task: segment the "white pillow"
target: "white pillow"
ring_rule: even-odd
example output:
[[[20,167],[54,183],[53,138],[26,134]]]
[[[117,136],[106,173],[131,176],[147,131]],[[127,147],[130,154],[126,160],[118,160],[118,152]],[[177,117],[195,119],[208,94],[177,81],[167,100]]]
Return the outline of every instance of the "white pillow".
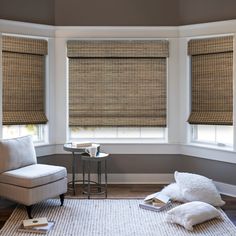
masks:
[[[202,223],[208,220],[221,216],[220,212],[214,207],[209,204],[202,202],[198,201],[194,201],[192,202],[186,203],[176,207],[172,209],[167,212],[166,221],[172,223],[180,224],[188,230],[193,230],[193,226],[197,224]]]
[[[37,162],[35,150],[32,138],[31,136],[24,136],[22,137],[10,139],[4,139],[0,141],[0,173],[7,171],[34,164],[38,163]]]
[[[175,174],[175,179],[180,189],[184,199],[188,201],[200,201],[208,203],[214,206],[221,206],[225,204],[217,190],[212,180],[200,175],[188,173],[181,173],[176,171]]]
[[[178,183],[172,183],[170,184],[163,189],[161,190],[161,194],[162,193],[170,198],[171,200],[181,202],[186,202],[186,200],[184,199],[179,187],[177,184]]]

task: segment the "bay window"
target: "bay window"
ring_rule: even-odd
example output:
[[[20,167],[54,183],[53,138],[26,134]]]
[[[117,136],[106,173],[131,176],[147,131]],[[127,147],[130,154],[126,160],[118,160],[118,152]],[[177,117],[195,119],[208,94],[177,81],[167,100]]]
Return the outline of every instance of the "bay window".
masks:
[[[69,116],[70,138],[87,136],[92,138],[105,136],[103,137],[126,138],[160,137],[164,138],[166,124],[166,89],[167,73],[168,41],[164,40],[71,40],[67,42],[67,55],[69,59]],[[153,129],[156,134],[153,134]]]
[[[42,141],[44,132],[44,127],[48,120],[45,113],[45,58],[47,54],[47,40],[14,36],[4,35],[2,41],[2,51],[3,73],[3,88],[2,92],[3,110],[2,112],[3,116],[3,138],[11,138],[26,135],[33,135],[34,141]]]
[[[191,112],[188,121],[192,126],[192,140],[207,143],[233,146],[233,36],[225,36],[223,37],[196,39],[190,40],[188,46],[188,53],[191,57]]]

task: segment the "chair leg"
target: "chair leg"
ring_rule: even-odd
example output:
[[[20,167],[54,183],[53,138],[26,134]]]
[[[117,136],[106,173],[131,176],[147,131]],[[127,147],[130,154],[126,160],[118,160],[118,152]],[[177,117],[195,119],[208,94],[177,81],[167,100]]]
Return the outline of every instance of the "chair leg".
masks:
[[[64,194],[61,194],[60,197],[61,206],[63,206],[64,200]]]
[[[26,208],[29,219],[32,219],[32,214],[31,216],[32,209],[32,205],[28,206],[26,206]]]

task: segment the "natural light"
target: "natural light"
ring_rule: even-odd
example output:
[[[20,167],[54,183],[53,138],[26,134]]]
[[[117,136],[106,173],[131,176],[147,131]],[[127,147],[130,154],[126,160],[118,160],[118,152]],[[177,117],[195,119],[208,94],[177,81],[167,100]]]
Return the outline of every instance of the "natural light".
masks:
[[[197,142],[204,143],[214,144],[220,146],[233,146],[233,126],[229,126],[209,125],[193,125],[192,128],[192,135],[193,141]]]
[[[3,125],[3,138],[6,139],[19,137],[23,136],[30,135],[33,137],[33,140],[35,143],[44,141],[44,131],[45,125]]]
[[[81,138],[153,138],[161,140],[165,140],[165,128],[158,128],[152,127],[154,128],[148,127],[137,128],[125,127],[117,127],[119,128],[113,127],[102,127],[104,128],[92,127],[85,128],[81,127],[70,127],[69,132],[70,130],[69,136],[71,140]]]

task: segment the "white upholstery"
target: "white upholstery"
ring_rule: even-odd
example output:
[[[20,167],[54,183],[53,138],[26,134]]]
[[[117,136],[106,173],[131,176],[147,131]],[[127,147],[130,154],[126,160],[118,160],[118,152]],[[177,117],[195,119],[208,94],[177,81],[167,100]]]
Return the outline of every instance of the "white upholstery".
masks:
[[[22,137],[13,139],[4,140],[0,141],[0,173],[10,170],[15,169],[29,165],[38,163],[37,162],[36,155],[33,143],[31,136],[24,136],[26,137]]]
[[[55,182],[40,186],[33,188],[23,188],[18,186],[1,183],[0,184],[0,190],[1,196],[16,202],[29,206],[37,203],[44,200],[54,197],[59,196],[59,195],[67,192],[67,178],[62,179]]]
[[[8,171],[1,174],[0,175],[0,182],[3,183],[15,185],[28,188],[36,187],[42,185],[54,182],[63,178],[66,178],[67,173],[65,167],[56,166],[50,165],[39,164],[36,164],[32,165],[13,170]]]
[[[66,168],[58,166],[39,164],[37,164],[36,154],[31,136],[29,136],[19,138],[0,141],[0,196],[4,197],[17,202],[30,206],[38,202],[63,194],[67,192],[67,173]]]

